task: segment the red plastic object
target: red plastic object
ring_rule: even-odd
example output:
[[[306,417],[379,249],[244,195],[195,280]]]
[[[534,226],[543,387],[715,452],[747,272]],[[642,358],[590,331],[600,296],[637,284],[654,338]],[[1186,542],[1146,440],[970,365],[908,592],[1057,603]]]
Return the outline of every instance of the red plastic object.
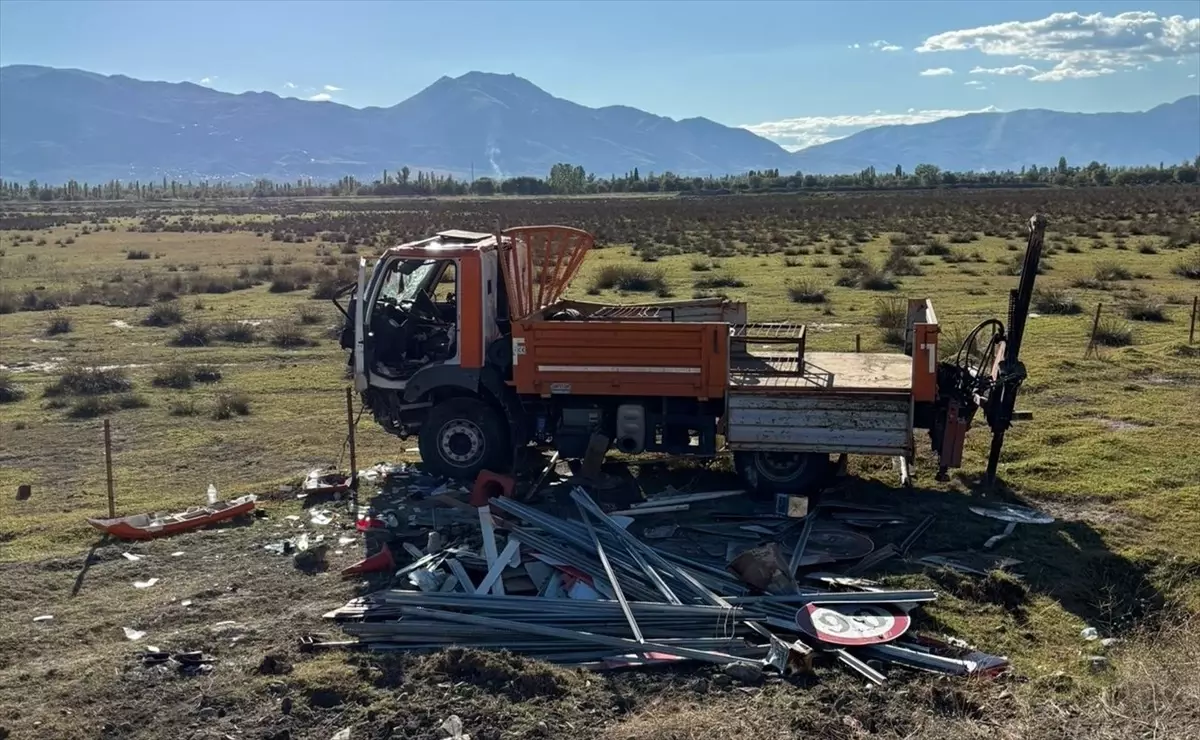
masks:
[[[488,504],[489,499],[497,495],[511,497],[515,489],[515,479],[510,476],[494,473],[484,469],[479,474],[475,482],[469,498],[470,504],[477,508]]]
[[[344,577],[388,570],[394,568],[395,562],[390,548],[385,544],[380,552],[342,570],[340,574]]]

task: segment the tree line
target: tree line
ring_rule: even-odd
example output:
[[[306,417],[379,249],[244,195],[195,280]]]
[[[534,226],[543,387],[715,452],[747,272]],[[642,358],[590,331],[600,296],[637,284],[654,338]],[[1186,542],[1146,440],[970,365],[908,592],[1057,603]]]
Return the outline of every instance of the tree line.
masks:
[[[298,178],[295,182],[258,179],[251,182],[198,181],[129,181],[111,180],[98,184],[72,180],[60,185],[0,179],[0,201],[67,201],[134,200],[147,201],[330,196],[534,196],[633,193],[715,194],[843,190],[877,190],[956,187],[1071,187],[1194,184],[1200,182],[1200,155],[1194,161],[1171,165],[1135,167],[1113,167],[1094,161],[1084,166],[1071,166],[1063,156],[1054,167],[1033,165],[1014,171],[953,171],[922,163],[907,172],[899,164],[892,170],[879,172],[873,166],[852,174],[822,175],[797,172],[785,174],[776,169],[755,170],[740,174],[701,177],[683,176],[670,172],[642,174],[637,167],[625,174],[603,177],[570,163],[555,164],[545,178],[525,176],[506,178],[481,177],[471,180],[433,172],[412,171],[406,166],[394,171],[383,171],[380,178],[368,183],[349,175],[331,183]]]

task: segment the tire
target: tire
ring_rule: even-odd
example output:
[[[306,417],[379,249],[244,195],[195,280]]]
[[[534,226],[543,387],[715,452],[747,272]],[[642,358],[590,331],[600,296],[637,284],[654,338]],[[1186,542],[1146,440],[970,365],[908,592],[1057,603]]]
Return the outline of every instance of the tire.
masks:
[[[743,452],[735,453],[734,461],[737,471],[750,493],[765,497],[780,493],[806,495],[814,494],[827,477],[831,467],[828,455],[813,453]]]
[[[474,480],[483,469],[506,473],[510,467],[512,458],[506,423],[500,410],[479,399],[458,397],[446,400],[433,407],[420,429],[418,441],[423,467],[431,473],[455,479]]]

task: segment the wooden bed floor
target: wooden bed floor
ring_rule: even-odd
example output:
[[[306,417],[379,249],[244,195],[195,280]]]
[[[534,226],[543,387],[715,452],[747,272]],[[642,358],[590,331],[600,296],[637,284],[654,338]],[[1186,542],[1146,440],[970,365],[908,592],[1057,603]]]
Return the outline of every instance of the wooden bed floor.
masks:
[[[902,353],[806,352],[803,373],[796,373],[796,361],[794,357],[779,353],[742,355],[731,358],[730,379],[731,387],[740,390],[750,390],[756,388],[770,388],[802,390],[849,390],[903,392],[911,391],[911,358]]]

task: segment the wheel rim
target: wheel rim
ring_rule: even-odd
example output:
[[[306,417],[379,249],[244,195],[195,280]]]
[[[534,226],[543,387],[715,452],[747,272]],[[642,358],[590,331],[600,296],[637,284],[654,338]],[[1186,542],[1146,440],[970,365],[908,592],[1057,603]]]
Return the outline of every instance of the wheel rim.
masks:
[[[469,467],[477,463],[486,452],[486,443],[481,428],[472,421],[458,418],[443,425],[438,436],[440,454],[446,462],[457,467]]]
[[[808,462],[808,455],[801,453],[773,452],[761,452],[756,454],[756,467],[759,473],[766,479],[775,483],[787,483],[799,477],[807,466]]]

